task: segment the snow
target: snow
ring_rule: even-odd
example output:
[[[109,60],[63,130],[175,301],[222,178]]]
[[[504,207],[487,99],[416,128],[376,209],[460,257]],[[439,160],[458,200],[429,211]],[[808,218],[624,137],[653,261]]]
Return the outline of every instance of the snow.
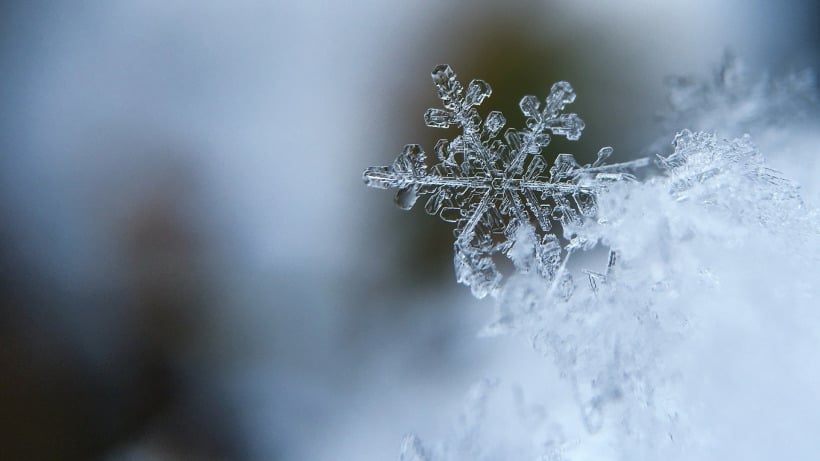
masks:
[[[424,193],[460,211],[455,246],[457,276],[480,298],[490,293],[496,300],[496,318],[482,331],[486,336],[511,335],[527,338],[568,386],[550,395],[534,392],[544,409],[561,408],[566,401],[574,402],[575,412],[553,411],[511,442],[499,418],[510,406],[485,407],[498,382],[480,381],[471,392],[454,433],[429,446],[414,434],[405,438],[400,459],[425,461],[511,459],[575,460],[742,459],[809,459],[820,454],[820,441],[812,433],[820,413],[820,400],[815,394],[820,368],[810,352],[820,347],[817,276],[820,257],[820,213],[801,197],[799,185],[770,168],[749,134],[728,140],[713,132],[682,130],[674,137],[672,153],[656,157],[657,169],[641,181],[625,171],[648,162],[642,161],[603,166],[612,149],[602,149],[595,164],[580,166],[570,154],[558,154],[547,178],[541,150],[549,144],[549,134],[568,134],[558,112],[576,97],[566,82],[555,84],[542,113],[534,97],[521,99],[530,132],[505,136],[506,144],[494,140],[498,130],[481,129],[474,102],[484,97],[461,98],[461,88],[448,66],[433,71],[446,110],[431,109],[425,118],[430,126],[460,125],[464,133],[454,141],[463,160],[456,162],[453,154],[438,156],[442,162],[428,171],[420,145],[409,145],[393,166],[367,169],[364,180],[370,186],[400,188],[398,204],[406,210]],[[805,73],[787,80],[795,85],[747,83],[736,61],[725,62],[716,87],[687,82],[673,92],[673,109],[666,121],[691,117],[696,126],[722,112],[726,130],[771,126],[765,122],[776,113],[781,132],[805,114],[815,99]],[[575,267],[568,263],[579,254],[602,247],[610,253],[604,267]],[[491,257],[501,252],[508,257],[516,270],[503,283]],[[768,436],[772,443],[755,443],[743,438]],[[402,203],[402,191],[413,189],[412,202]],[[584,127],[579,117],[571,113],[571,126]],[[439,214],[443,207],[428,204],[428,214]],[[548,209],[545,226],[538,214],[543,207]],[[469,85],[491,92],[487,83]],[[589,284],[575,283],[586,274]]]

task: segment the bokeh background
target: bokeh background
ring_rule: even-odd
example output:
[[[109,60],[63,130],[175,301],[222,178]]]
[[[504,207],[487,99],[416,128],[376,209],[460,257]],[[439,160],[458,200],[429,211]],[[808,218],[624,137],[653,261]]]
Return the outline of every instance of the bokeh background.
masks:
[[[572,107],[587,123],[583,139],[575,144],[554,142],[555,149],[588,158],[604,145],[612,145],[619,159],[643,155],[659,135],[656,114],[664,108],[664,76],[709,74],[727,50],[744,59],[750,68],[780,73],[818,66],[820,8],[812,1],[513,1],[312,2],[167,0],[56,2],[7,0],[0,7],[0,419],[1,459],[212,460],[396,460],[404,432],[436,434],[447,429],[469,385],[482,377],[537,363],[525,348],[502,339],[476,339],[492,303],[476,300],[453,279],[450,227],[420,212],[400,213],[388,192],[368,190],[360,180],[366,166],[389,164],[405,143],[418,142],[429,150],[445,132],[424,128],[421,113],[437,102],[428,74],[435,64],[449,62],[465,81],[483,77],[495,91],[484,107],[503,110],[512,126],[521,126],[516,103],[523,94],[545,95],[553,81],[570,80],[580,96]]]

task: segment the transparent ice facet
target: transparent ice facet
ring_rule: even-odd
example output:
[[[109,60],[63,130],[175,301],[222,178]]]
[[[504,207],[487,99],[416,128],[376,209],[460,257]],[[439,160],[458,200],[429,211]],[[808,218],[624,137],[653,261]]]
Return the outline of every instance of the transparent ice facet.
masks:
[[[451,121],[451,113],[445,110],[431,108],[426,111],[424,115],[424,119],[426,126],[430,127],[441,128],[449,128]]]
[[[554,84],[551,88],[550,94],[547,98],[545,112],[545,116],[549,117],[553,117],[564,109],[565,106],[575,101],[576,95],[571,85],[565,81],[561,81]]]
[[[400,209],[407,210],[411,209],[414,205],[418,198],[418,189],[416,185],[412,185],[403,188],[398,191],[395,197],[395,202]]]
[[[506,123],[506,119],[500,111],[491,111],[488,115],[485,121],[485,127],[489,136],[494,138],[500,131]]]
[[[613,147],[605,147],[601,148],[597,154],[597,158],[595,162],[591,166],[596,167],[602,164],[611,156],[614,151]]]
[[[492,90],[489,84],[482,80],[474,79],[476,80],[471,81],[466,92],[464,103],[468,106],[475,106],[479,105],[492,94]]]
[[[533,95],[527,95],[522,98],[519,104],[520,109],[525,116],[533,118],[540,118],[540,113],[539,111],[540,103],[537,97]]]

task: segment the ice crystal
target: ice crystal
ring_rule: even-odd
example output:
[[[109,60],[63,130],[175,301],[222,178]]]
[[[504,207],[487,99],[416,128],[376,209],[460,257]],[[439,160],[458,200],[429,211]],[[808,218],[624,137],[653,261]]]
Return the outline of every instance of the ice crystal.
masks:
[[[405,211],[411,209],[419,198],[427,196],[425,211],[455,225],[454,262],[458,281],[471,287],[473,294],[480,298],[497,291],[502,276],[492,258],[498,254],[508,255],[520,272],[534,272],[548,280],[555,280],[567,248],[554,230],[554,222],[566,229],[575,227],[596,214],[596,195],[610,182],[633,179],[628,172],[647,163],[646,159],[607,166],[606,161],[613,151],[611,147],[600,148],[595,163],[580,166],[572,154],[558,154],[550,168],[541,151],[550,144],[551,136],[563,136],[570,140],[579,140],[585,124],[576,113],[563,113],[564,108],[576,99],[575,92],[569,83],[562,81],[554,84],[543,104],[536,96],[528,95],[521,98],[519,107],[527,118],[525,130],[509,128],[501,135],[506,120],[502,112],[492,111],[482,120],[477,108],[492,92],[490,85],[482,80],[472,80],[465,89],[450,66],[438,65],[431,74],[444,108],[429,108],[424,115],[426,126],[438,128],[458,127],[463,132],[452,140],[440,139],[435,147],[438,163],[428,168],[425,151],[418,144],[408,144],[392,165],[368,168],[363,175],[364,182],[370,187],[398,189],[396,204]],[[516,241],[528,238],[527,250],[510,253]]]
[[[785,72],[777,75],[759,75],[748,68],[741,59],[726,53],[721,63],[707,76],[677,76],[666,79],[668,105],[658,116],[663,133],[647,151],[653,154],[663,151],[667,147],[669,134],[684,129],[695,131],[716,132],[725,137],[734,138],[752,134],[756,143],[766,154],[768,160],[790,178],[802,184],[804,197],[817,201],[820,197],[820,188],[815,180],[820,174],[820,163],[815,155],[807,155],[798,162],[793,161],[795,157],[802,157],[805,151],[815,151],[820,137],[817,128],[819,94],[817,85],[816,72],[811,69]]]

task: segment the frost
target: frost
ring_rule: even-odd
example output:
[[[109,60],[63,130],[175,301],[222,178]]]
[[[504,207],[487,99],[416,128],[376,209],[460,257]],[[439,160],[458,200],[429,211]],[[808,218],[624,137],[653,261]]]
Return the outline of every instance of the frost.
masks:
[[[575,97],[568,83],[555,84],[543,109],[532,95],[522,98],[520,108],[529,117],[525,131],[507,130],[500,139],[503,115],[493,111],[482,121],[475,108],[491,93],[487,83],[473,81],[465,92],[448,66],[439,66],[433,76],[445,109],[430,109],[424,117],[429,126],[458,126],[463,133],[452,141],[440,140],[436,148],[439,163],[428,169],[421,147],[409,145],[392,166],[369,168],[364,175],[369,186],[398,189],[397,204],[408,210],[419,197],[429,197],[426,210],[456,224],[455,260],[458,280],[470,286],[476,296],[495,296],[496,314],[482,334],[523,336],[547,358],[569,385],[571,395],[555,398],[574,400],[578,425],[571,417],[545,422],[553,437],[543,437],[537,449],[500,449],[482,435],[481,422],[488,419],[481,398],[467,425],[446,443],[427,450],[416,437],[407,439],[401,457],[429,461],[465,459],[630,459],[747,459],[735,445],[737,433],[723,428],[747,424],[749,400],[771,413],[809,427],[819,411],[801,411],[814,397],[820,369],[811,358],[820,344],[817,273],[820,262],[820,215],[814,204],[803,200],[798,185],[770,167],[749,135],[734,131],[783,123],[813,109],[810,73],[780,81],[750,79],[730,59],[713,84],[680,84],[677,105],[667,121],[684,114],[702,122],[717,113],[730,134],[683,128],[655,159],[657,174],[640,182],[629,172],[648,163],[646,159],[606,166],[611,148],[601,149],[596,163],[580,166],[570,154],[558,154],[548,173],[542,151],[553,134],[577,140],[584,125],[576,115],[560,113]],[[718,396],[701,382],[739,364],[711,358],[715,355],[744,359],[744,354],[731,355],[737,339],[755,351],[753,367],[770,355],[768,366],[778,370],[784,360],[796,362],[787,372],[807,373],[799,398],[768,404],[753,392],[760,379],[743,380]],[[781,353],[785,343],[783,326],[812,330],[802,336],[797,352]],[[517,271],[502,284],[493,259],[499,253],[510,259]],[[609,255],[590,265],[572,256],[600,247]],[[805,450],[820,453],[816,438],[802,442]],[[753,423],[777,432],[767,423],[775,417]],[[772,459],[772,453],[762,451],[757,459]],[[589,283],[575,284],[578,276],[585,276]],[[709,430],[724,430],[714,437]]]
[[[752,224],[755,220],[766,227],[794,226],[796,218],[793,214],[802,212],[803,204],[797,184],[780,176],[778,172],[767,167],[762,156],[747,135],[731,141],[722,140],[714,134],[684,130],[674,140],[675,150],[669,157],[658,157],[658,162],[668,177],[670,193],[677,200],[695,200],[699,203],[712,208],[722,208],[723,212],[732,215],[739,223]]]
[[[805,282],[815,274],[820,260],[820,227],[816,212],[804,205],[797,186],[767,167],[763,158],[748,136],[728,141],[713,133],[683,131],[674,138],[672,154],[657,158],[663,174],[642,183],[621,183],[599,193],[597,219],[578,230],[577,238],[606,245],[616,256],[588,287],[580,286],[568,300],[523,274],[515,275],[505,286],[498,300],[496,319],[485,331],[489,334],[515,334],[529,337],[534,347],[545,354],[570,382],[588,440],[603,432],[616,437],[626,459],[659,459],[658,452],[669,455],[663,459],[692,459],[679,450],[692,450],[705,443],[689,421],[698,416],[698,407],[688,404],[682,395],[683,359],[697,332],[708,319],[720,319],[727,302],[753,277],[767,281],[760,286],[763,295],[790,285],[795,292],[781,295],[785,306],[812,305],[818,290]],[[792,271],[789,277],[767,271],[767,265]],[[815,319],[817,314],[801,313]]]
[[[720,65],[715,69],[710,78],[705,79],[691,76],[670,77],[666,80],[668,109],[658,116],[667,130],[685,129],[707,131],[716,130],[727,136],[741,136],[747,133],[754,133],[759,136],[761,132],[783,127],[815,110],[818,99],[815,73],[808,69],[777,78],[766,76],[759,77],[748,70],[744,62],[730,53],[726,53]]]
[[[531,450],[529,458],[504,456],[497,459],[618,459],[641,460],[668,459],[710,459],[708,429],[698,430],[715,416],[684,391],[699,381],[707,362],[690,364],[689,350],[698,348],[704,331],[728,329],[748,321],[741,311],[724,321],[728,301],[749,296],[748,279],[761,280],[754,295],[779,299],[761,313],[749,302],[745,316],[778,312],[786,305],[815,326],[820,318],[813,306],[819,291],[810,281],[820,262],[820,226],[816,211],[803,204],[795,184],[771,170],[748,137],[726,140],[712,133],[682,131],[674,138],[672,154],[657,158],[662,174],[643,182],[621,182],[605,189],[597,196],[598,218],[577,229],[577,239],[604,244],[613,250],[600,272],[593,272],[595,284],[579,284],[569,297],[554,291],[552,285],[531,273],[518,273],[509,278],[497,295],[496,316],[484,334],[512,334],[528,338],[535,349],[546,355],[570,385],[582,431],[572,431],[571,417],[563,416],[555,433],[567,432],[571,443]],[[533,243],[525,233],[509,253],[515,258]],[[466,456],[433,456],[431,460],[495,458]],[[494,449],[487,439],[476,442],[486,454]],[[612,443],[607,449],[589,454],[596,443]]]
[[[500,136],[507,119],[499,111],[491,111],[483,121],[476,107],[492,94],[491,85],[481,80],[472,80],[465,90],[449,65],[439,65],[431,74],[444,108],[429,108],[424,115],[426,126],[438,128],[459,127],[463,133],[452,140],[440,139],[434,148],[438,162],[428,169],[425,153],[418,144],[408,144],[391,166],[368,168],[363,175],[364,182],[370,187],[398,189],[395,203],[404,210],[410,210],[419,198],[426,197],[425,211],[455,225],[454,261],[457,281],[471,287],[474,295],[480,298],[499,290],[501,276],[492,257],[498,254],[508,255],[519,271],[536,273],[548,280],[553,280],[562,265],[562,254],[577,245],[563,248],[553,228],[555,222],[566,230],[581,225],[584,219],[596,214],[596,196],[608,183],[634,179],[628,171],[648,164],[647,158],[608,166],[605,161],[612,153],[612,147],[602,147],[594,164],[579,165],[572,154],[559,154],[550,168],[541,153],[555,135],[572,140],[580,139],[584,124],[576,113],[563,113],[565,106],[573,102],[577,96],[568,82],[556,82],[543,103],[531,94],[522,98],[519,105],[527,120],[524,130],[509,128]],[[530,239],[532,255],[510,255],[516,237]]]
[[[420,439],[411,433],[404,438],[401,449],[400,461],[430,461],[430,459]]]
[[[716,132],[725,137],[733,138],[751,134],[770,162],[791,179],[802,183],[803,197],[817,201],[820,197],[820,188],[815,178],[820,177],[820,163],[817,155],[804,155],[808,150],[816,153],[820,140],[820,132],[817,128],[819,101],[816,73],[810,68],[778,75],[759,75],[749,70],[742,60],[727,53],[720,64],[707,76],[680,76],[667,78],[667,106],[659,117],[664,132],[648,150],[652,154],[663,151],[668,144],[669,134],[682,130]]]

